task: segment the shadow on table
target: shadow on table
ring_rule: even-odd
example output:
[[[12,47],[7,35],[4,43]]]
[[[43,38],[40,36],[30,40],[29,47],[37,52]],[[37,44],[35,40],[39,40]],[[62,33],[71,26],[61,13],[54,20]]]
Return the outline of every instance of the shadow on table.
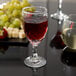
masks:
[[[5,54],[6,51],[8,50],[9,46],[6,46],[0,45],[0,53]]]
[[[24,60],[28,55],[28,46],[27,48],[25,47],[21,47],[17,46],[19,47],[13,46],[6,46],[0,45],[0,66],[23,66],[24,64]]]
[[[47,71],[47,67],[46,66],[42,66],[44,67],[32,69],[32,76],[48,76],[46,75]]]

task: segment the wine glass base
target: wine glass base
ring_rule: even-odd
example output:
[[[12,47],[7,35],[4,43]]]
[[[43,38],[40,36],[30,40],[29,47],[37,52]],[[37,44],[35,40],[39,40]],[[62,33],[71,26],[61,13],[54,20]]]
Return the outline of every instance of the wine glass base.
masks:
[[[42,57],[38,56],[38,58],[35,58],[31,56],[29,57],[27,57],[24,61],[25,65],[26,65],[33,68],[38,68],[44,66],[46,64],[46,60]]]

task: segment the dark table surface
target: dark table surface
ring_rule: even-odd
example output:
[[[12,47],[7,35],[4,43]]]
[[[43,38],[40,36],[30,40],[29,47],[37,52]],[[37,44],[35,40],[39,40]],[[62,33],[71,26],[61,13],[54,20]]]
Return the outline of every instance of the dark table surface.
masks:
[[[62,44],[62,41],[59,35],[57,37],[56,34],[58,30],[58,29],[61,30],[61,24],[59,28],[58,22],[59,21],[54,20],[50,18],[50,14],[54,13],[55,11],[56,13],[57,8],[57,4],[59,4],[55,1],[52,1],[50,0],[44,4],[40,3],[36,3],[36,5],[42,5],[47,7],[49,11],[48,10],[49,15],[48,22],[48,31],[46,37],[41,43],[38,47],[39,53],[39,55],[45,57],[47,61],[47,62],[46,66],[42,67],[36,70],[38,71],[34,72],[33,69],[25,66],[24,61],[25,57],[29,56],[30,54],[31,56],[31,49],[32,49],[30,44],[29,43],[27,47],[17,46],[9,46],[9,49],[8,46],[5,46],[5,49],[0,49],[0,76],[76,76],[76,52],[72,52],[68,51],[71,49],[67,48],[68,49],[64,50],[63,49],[65,45]],[[73,2],[69,1],[63,1],[63,7],[62,9],[64,13],[68,14],[68,15],[72,13],[76,13],[76,3],[74,0]],[[7,49],[8,47],[8,51]]]

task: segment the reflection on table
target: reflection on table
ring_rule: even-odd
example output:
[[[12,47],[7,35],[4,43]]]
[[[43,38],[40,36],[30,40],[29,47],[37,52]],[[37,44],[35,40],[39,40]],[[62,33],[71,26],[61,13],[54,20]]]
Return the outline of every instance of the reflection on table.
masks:
[[[67,47],[62,53],[61,55],[61,59],[62,63],[63,63],[69,66],[73,66],[76,67],[76,50],[71,49]]]

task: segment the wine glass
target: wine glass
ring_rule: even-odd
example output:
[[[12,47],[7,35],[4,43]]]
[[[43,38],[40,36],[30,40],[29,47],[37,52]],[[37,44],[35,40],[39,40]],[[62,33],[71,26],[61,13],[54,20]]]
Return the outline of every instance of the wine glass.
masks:
[[[24,61],[25,64],[30,67],[36,68],[44,66],[46,63],[46,59],[42,57],[38,56],[37,49],[38,44],[42,41],[46,34],[48,27],[47,13],[47,9],[45,7],[39,6],[31,6],[23,8],[22,13],[23,19],[24,25],[23,23],[24,32],[25,32],[27,37],[29,41],[32,45],[33,50],[32,51],[33,55],[32,53],[32,56],[27,57]]]
[[[74,50],[75,52],[76,48],[76,14],[70,14],[69,17],[69,19],[64,19],[62,27],[62,33],[61,37],[64,42],[67,46],[69,48]]]
[[[58,0],[58,7],[57,11],[53,14],[51,14],[51,18],[58,20],[57,33],[54,35],[53,36],[51,39],[52,43],[54,41],[57,45],[57,46],[61,46],[58,44],[60,40],[60,42],[62,42],[60,43],[62,47],[66,46],[63,44],[62,43],[63,43],[61,37],[60,38],[61,32],[62,22],[64,19],[68,19],[69,17],[69,16],[63,13],[62,10],[62,0]],[[59,47],[59,48],[60,48],[61,47]]]
[[[63,13],[62,10],[62,0],[58,0],[58,8],[56,13],[52,14],[51,15],[52,18],[59,20],[59,24],[61,24],[61,23],[64,18],[68,18],[69,16]]]

